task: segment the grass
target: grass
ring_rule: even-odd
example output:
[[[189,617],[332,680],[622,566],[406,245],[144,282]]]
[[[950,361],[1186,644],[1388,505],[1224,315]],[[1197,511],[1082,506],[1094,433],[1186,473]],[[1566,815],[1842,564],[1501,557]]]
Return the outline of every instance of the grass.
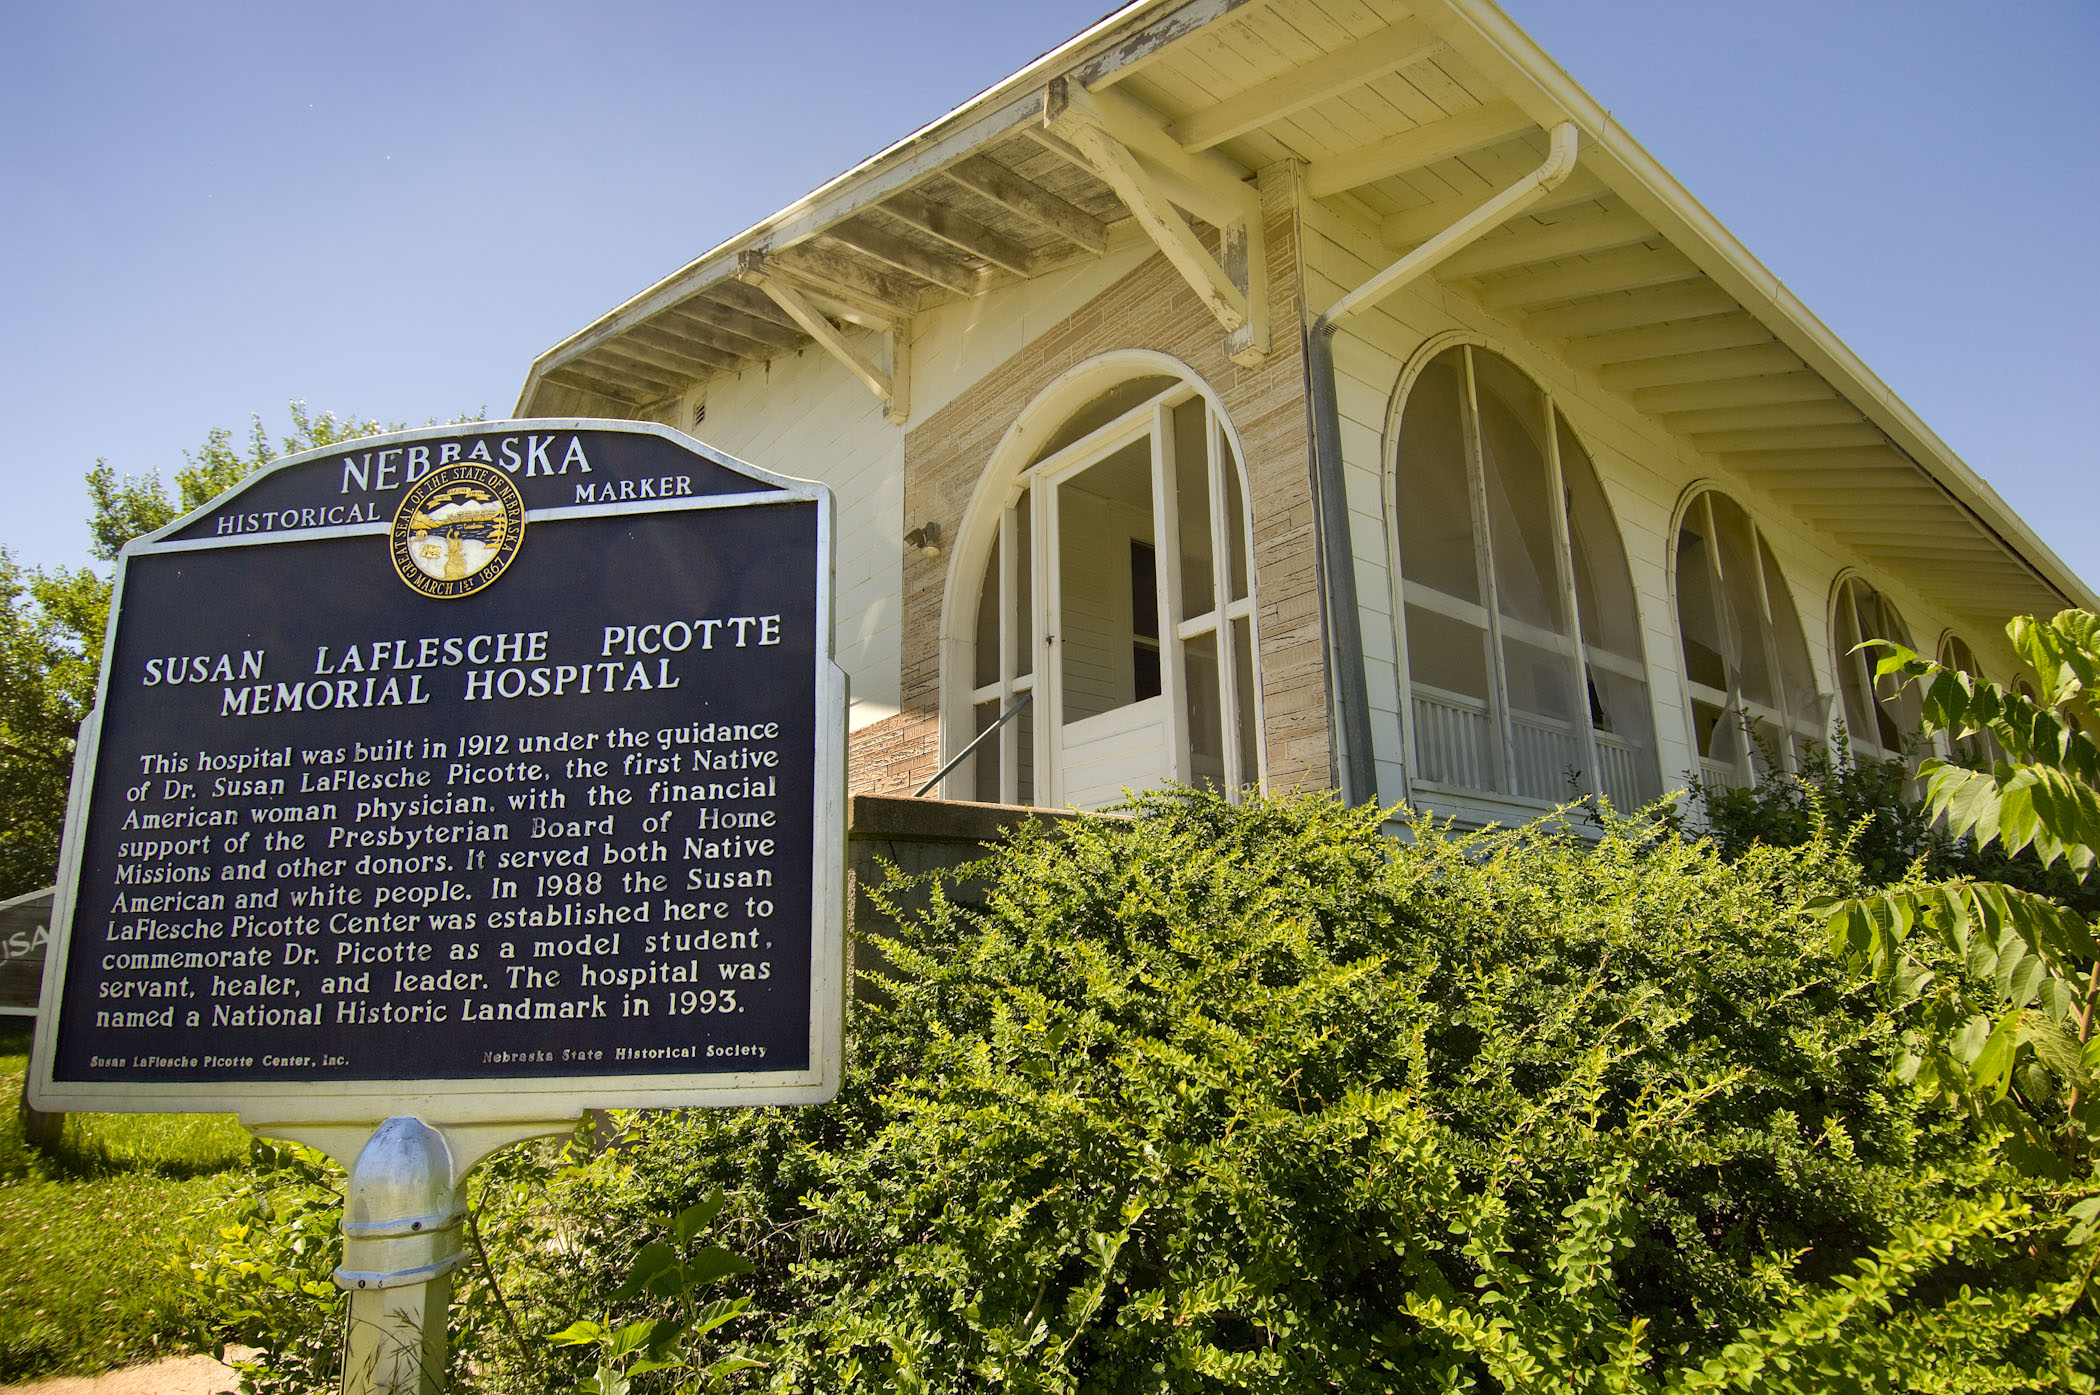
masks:
[[[104,1370],[195,1346],[197,1330],[187,1279],[173,1266],[186,1238],[211,1231],[211,1220],[202,1214],[233,1172],[246,1168],[248,1137],[231,1116],[114,1114],[70,1115],[58,1146],[44,1151],[24,1143],[16,1110],[30,1042],[27,1019],[0,1019],[0,1383]]]

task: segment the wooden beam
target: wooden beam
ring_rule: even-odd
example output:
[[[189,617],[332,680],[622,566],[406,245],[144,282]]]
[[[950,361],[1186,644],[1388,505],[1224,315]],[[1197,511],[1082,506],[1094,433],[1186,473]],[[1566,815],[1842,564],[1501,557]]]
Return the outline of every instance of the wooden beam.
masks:
[[[1540,339],[1569,339],[1729,312],[1741,308],[1735,298],[1717,284],[1702,278],[1536,312],[1523,318],[1525,331]]]
[[[1659,237],[1654,227],[1637,214],[1621,209],[1585,216],[1570,216],[1550,225],[1517,222],[1507,235],[1488,237],[1446,258],[1435,270],[1440,280],[1463,280],[1534,263],[1615,249]]]
[[[907,318],[919,308],[924,293],[918,285],[883,268],[872,266],[860,256],[817,240],[798,244],[766,258],[767,266],[794,276],[805,290],[831,295],[843,309],[852,311],[857,321],[876,329]]]
[[[1229,333],[1249,324],[1249,301],[1173,207],[1165,191],[1122,142],[1113,136],[1067,85],[1054,84],[1046,92],[1046,122],[1073,145],[1099,177],[1110,186],[1169,261]]]
[[[1608,388],[1619,392],[1716,380],[1783,374],[1803,369],[1803,363],[1793,351],[1776,342],[1735,348],[1706,351],[1609,365],[1598,371],[1599,380]]]
[[[1653,416],[1680,411],[1829,399],[1837,394],[1819,375],[1805,370],[1763,376],[1673,385],[1642,390],[1630,394],[1635,406]]]
[[[738,276],[765,293],[793,317],[798,325],[877,396],[886,401],[892,397],[888,375],[869,361],[796,289],[770,273],[764,260],[751,259],[746,253]]]
[[[826,228],[824,236],[915,278],[962,295],[974,297],[984,291],[983,277],[976,269],[929,252],[892,233],[876,227],[864,219],[852,218]]]
[[[1398,250],[1414,246],[1443,230],[1481,204],[1488,195],[1470,193],[1464,196],[1444,199],[1385,217],[1382,226],[1382,241],[1387,247]],[[1537,215],[1572,207],[1604,197],[1611,192],[1593,170],[1579,166],[1559,186],[1541,195],[1524,209],[1527,214]]]
[[[603,378],[632,383],[646,397],[666,396],[682,390],[691,381],[686,375],[649,363],[637,354],[624,352],[610,343],[595,346],[575,362],[578,366]]]
[[[772,356],[775,351],[765,343],[731,334],[695,320],[673,318],[667,313],[661,312],[647,324],[630,329],[626,334],[645,344],[671,352],[682,352],[692,347],[702,347],[736,362],[759,361]]]
[[[737,364],[737,357],[692,342],[675,343],[669,348],[650,341],[638,326],[599,346],[599,350],[615,353],[639,362],[647,367],[667,371],[687,379],[697,378]]]
[[[542,369],[540,375],[543,380],[589,393],[595,396],[630,406],[638,405],[644,394],[629,384],[615,381],[572,364]]]
[[[1774,403],[1673,412],[1662,418],[1669,430],[1682,435],[1695,436],[1701,433],[1774,428],[1857,424],[1863,420],[1859,412],[1843,399],[1830,397],[1813,401]]]
[[[1832,537],[1855,546],[1878,546],[1886,548],[1917,549],[1926,555],[1913,560],[1925,561],[1951,553],[1994,554],[2004,551],[2002,545],[1986,538],[1926,527],[1869,527],[1856,528],[1824,528]]]
[[[1045,86],[1044,123],[1037,134],[1072,144],[1085,166],[1093,167],[1092,153],[1073,137],[1081,127],[1101,132],[1146,163],[1146,173],[1172,202],[1219,228],[1243,219],[1258,218],[1258,198],[1242,167],[1213,152],[1188,153],[1168,134],[1158,113],[1117,91],[1093,94],[1061,78]]]
[[[1010,170],[982,156],[972,156],[943,171],[945,177],[1021,217],[1097,256],[1105,252],[1108,238],[1107,224]]]
[[[1863,421],[1848,424],[1813,426],[1780,426],[1693,434],[1690,439],[1699,450],[1714,454],[1799,450],[1887,445],[1887,438],[1879,429]]]
[[[1892,446],[1882,445],[1798,450],[1739,451],[1722,454],[1717,457],[1730,467],[1747,473],[1785,473],[1810,470],[1836,471],[1901,467],[1916,472],[1917,466]]]
[[[791,330],[798,330],[791,318],[758,289],[735,279],[727,279],[714,284],[707,293],[715,303],[743,314]],[[801,341],[798,331],[795,341],[798,345]]]
[[[1951,529],[1974,528],[1973,518],[1947,500],[1892,503],[1879,499],[1865,499],[1837,495],[1804,497],[1789,506],[1815,524],[1871,523],[1884,519],[1930,524]]]
[[[1693,279],[1703,275],[1699,268],[1675,248],[1634,247],[1602,254],[1581,265],[1542,269],[1497,281],[1478,292],[1482,304],[1491,309],[1513,309],[1600,294],[1637,289]]]
[[[1431,122],[1369,146],[1310,163],[1305,170],[1306,189],[1313,198],[1326,198],[1373,182],[1503,142],[1536,128],[1535,123],[1511,102],[1498,100],[1462,113]]]
[[[658,318],[669,320],[682,326],[695,325],[761,346],[783,349],[799,348],[806,338],[790,320],[784,327],[769,319],[762,319],[737,308],[708,299],[692,298],[661,312]],[[719,292],[723,287],[718,283],[712,290]]]
[[[915,191],[901,191],[878,206],[882,211],[980,261],[1026,276],[1034,269],[1037,260],[1030,248],[944,205],[933,202]]]
[[[1168,127],[1171,135],[1188,152],[1206,149],[1381,76],[1412,65],[1442,50],[1444,42],[1420,20],[1409,18],[1400,21],[1263,82]]]
[[[1740,311],[1566,340],[1562,352],[1572,360],[1591,365],[1625,362],[1713,349],[1733,348],[1773,341],[1772,333],[1752,316]]]

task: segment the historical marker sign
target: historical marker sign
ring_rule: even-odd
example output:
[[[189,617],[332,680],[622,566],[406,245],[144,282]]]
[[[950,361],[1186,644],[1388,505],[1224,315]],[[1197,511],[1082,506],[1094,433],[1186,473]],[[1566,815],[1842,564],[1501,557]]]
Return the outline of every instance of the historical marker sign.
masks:
[[[79,758],[32,1072],[32,1102],[44,1110],[229,1109],[280,1122],[377,1117],[413,1105],[459,1123],[559,1118],[590,1106],[814,1102],[830,1097],[839,1077],[842,968],[844,679],[830,658],[832,505],[823,487],[760,472],[656,426],[532,420],[404,432],[292,458],[123,553],[101,694]]]

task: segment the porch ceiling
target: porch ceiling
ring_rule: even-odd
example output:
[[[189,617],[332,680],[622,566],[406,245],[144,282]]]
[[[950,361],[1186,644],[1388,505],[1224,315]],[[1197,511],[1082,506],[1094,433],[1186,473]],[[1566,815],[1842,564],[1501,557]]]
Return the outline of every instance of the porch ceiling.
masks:
[[[1301,161],[1306,190],[1378,234],[1395,259],[1540,163],[1552,124],[1573,120],[1583,137],[1578,172],[1544,200],[1444,262],[1435,273],[1658,420],[1694,448],[1955,614],[1979,620],[2100,600],[1822,324],[1488,0],[1141,0],[999,86],[700,260],[541,357],[520,400],[521,414],[636,414],[710,376],[803,348],[810,336],[763,291],[739,278],[758,253],[766,275],[793,286],[833,320],[878,329],[1102,251],[1130,211],[1076,150],[1044,129],[1042,87],[1068,75],[1145,132],[1139,161],[1170,177],[1175,155],[1245,175],[1281,159]]]

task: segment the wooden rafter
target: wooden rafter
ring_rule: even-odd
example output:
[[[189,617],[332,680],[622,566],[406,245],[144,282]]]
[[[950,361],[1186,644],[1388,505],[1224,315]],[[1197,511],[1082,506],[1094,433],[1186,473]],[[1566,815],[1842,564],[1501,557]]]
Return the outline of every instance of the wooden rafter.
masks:
[[[803,336],[790,320],[784,325],[756,317],[743,310],[695,296],[661,313],[659,317],[682,325],[696,325],[757,346],[791,350],[803,343]]]
[[[1480,299],[1490,309],[1512,309],[1606,293],[1634,290],[1698,278],[1704,273],[1687,257],[1673,248],[1630,247],[1597,256],[1580,264],[1537,270],[1500,280],[1482,289]]]
[[[1028,247],[944,205],[935,202],[912,190],[893,195],[880,206],[883,212],[943,242],[969,256],[1020,275],[1028,275],[1036,264],[1036,256]]]
[[[630,405],[640,402],[645,395],[630,384],[616,381],[571,363],[541,370],[540,376],[548,382],[586,392],[612,401]]]
[[[1541,339],[1572,339],[1723,313],[1741,308],[1735,298],[1717,284],[1702,278],[1535,312],[1524,317],[1525,331]]]
[[[1886,445],[1886,436],[1877,428],[1864,420],[1847,424],[1808,426],[1777,426],[1693,434],[1691,439],[1697,448],[1712,454],[1837,448]]]
[[[945,177],[1051,233],[1099,256],[1107,248],[1107,228],[1103,222],[1031,181],[985,157],[975,155],[942,171]]]
[[[1444,42],[1418,19],[1404,19],[1286,72],[1173,124],[1168,130],[1185,151],[1206,149],[1383,75],[1413,65],[1442,50]]]
[[[1834,399],[1837,392],[1819,375],[1805,370],[1710,382],[1689,383],[1632,392],[1633,403],[1649,415],[1661,415],[1673,412]]]
[[[647,323],[627,331],[625,336],[640,343],[668,351],[679,351],[695,347],[705,348],[737,362],[765,359],[776,351],[764,343],[726,332],[701,321],[664,312]]]
[[[1112,92],[1099,102],[1082,89],[1060,80],[1044,90],[1044,126],[1059,139],[1069,142],[1086,165],[1114,191],[1147,234],[1227,333],[1229,356],[1244,366],[1258,365],[1269,350],[1265,248],[1258,195],[1213,158],[1184,156],[1156,120],[1133,110],[1136,104]],[[1213,222],[1220,235],[1215,257],[1173,205],[1177,204]],[[1178,188],[1164,187],[1158,173],[1163,166],[1183,183],[1202,183],[1205,208],[1197,208]]]
[[[1671,412],[1663,417],[1665,424],[1674,432],[1685,435],[1776,427],[1841,425],[1858,423],[1864,420],[1856,408],[1836,397],[1827,397],[1820,400],[1747,405]]]
[[[1442,199],[1385,217],[1380,232],[1385,245],[1396,250],[1411,247],[1444,230],[1462,216],[1473,211],[1482,202],[1482,195],[1472,192],[1462,196]],[[1538,196],[1524,211],[1529,215],[1541,215],[1569,208],[1604,197],[1609,191],[1600,176],[1586,167],[1579,166],[1560,185]]]
[[[667,370],[622,351],[612,343],[596,345],[571,363],[575,366],[607,380],[626,383],[645,398],[668,396],[680,390],[688,380],[685,375]]]
[[[852,218],[825,229],[825,236],[889,267],[934,286],[972,297],[981,294],[985,288],[984,279],[978,270],[962,262],[929,252],[898,235],[877,227],[864,218]]]
[[[1805,365],[1791,349],[1775,342],[1740,347],[1696,352],[1608,365],[1598,371],[1599,381],[1616,392],[1711,381],[1718,379],[1750,378],[1802,370]]]
[[[805,290],[828,298],[841,316],[868,328],[881,329],[909,318],[918,309],[925,295],[945,296],[945,292],[931,291],[846,247],[820,238],[798,244],[766,258],[771,269],[797,278]]]
[[[1705,350],[1740,347],[1773,341],[1772,333],[1751,315],[1739,311],[1617,331],[1567,340],[1564,351],[1572,360],[1589,365],[1625,362]]]
[[[1310,163],[1305,170],[1305,187],[1314,198],[1328,197],[1386,178],[1506,141],[1536,128],[1535,123],[1511,102],[1498,100],[1453,116],[1446,117],[1360,149]]]
[[[645,326],[637,326],[622,333],[611,344],[645,363],[694,379],[722,369],[736,366],[740,360],[738,355],[693,340],[683,340]]]
[[[1441,279],[1465,279],[1555,259],[1616,249],[1655,238],[1657,234],[1648,221],[1628,210],[1617,209],[1586,216],[1570,216],[1549,225],[1524,224],[1503,235],[1482,240],[1450,256],[1437,268]]]

